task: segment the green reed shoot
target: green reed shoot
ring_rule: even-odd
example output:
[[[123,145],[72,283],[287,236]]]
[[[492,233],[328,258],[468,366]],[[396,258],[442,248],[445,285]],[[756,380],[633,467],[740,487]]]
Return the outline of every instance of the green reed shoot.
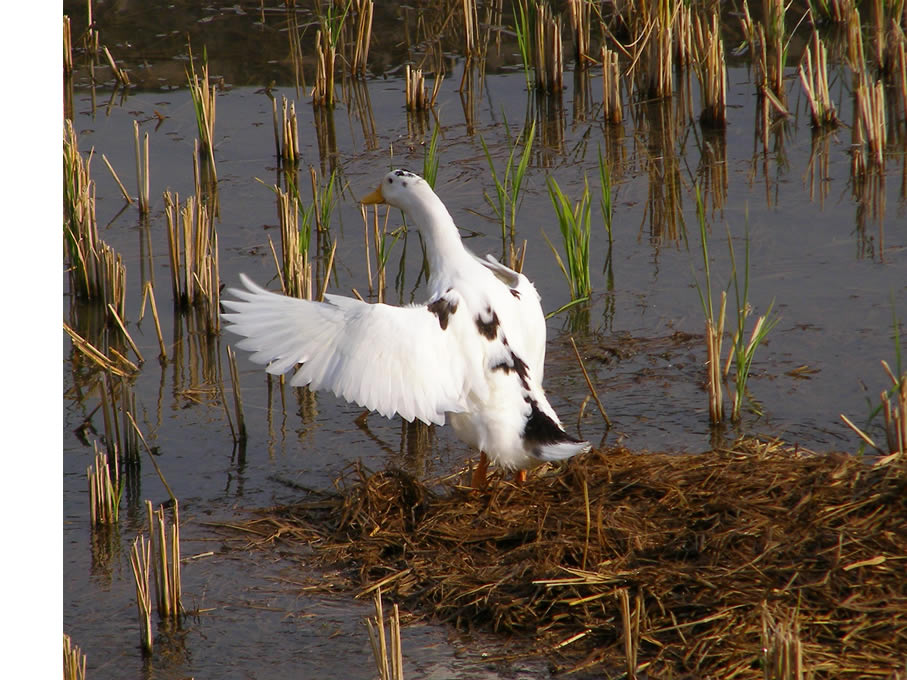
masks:
[[[332,215],[338,199],[335,193],[335,189],[337,178],[337,172],[336,168],[332,170],[326,182],[319,184],[315,168],[310,165],[310,172],[315,221],[316,228],[320,233],[329,229]]]
[[[745,237],[745,254],[743,280],[741,284],[732,241],[728,232],[728,244],[731,266],[731,280],[728,285],[733,284],[736,304],[736,325],[730,350],[722,372],[720,368],[721,345],[726,311],[726,292],[722,292],[721,304],[717,324],[714,321],[714,311],[711,293],[711,282],[704,208],[700,189],[697,184],[697,209],[706,282],[706,291],[704,295],[697,279],[696,284],[706,318],[708,369],[708,383],[711,421],[716,424],[722,420],[721,384],[726,380],[733,362],[735,369],[733,402],[731,420],[735,422],[740,420],[743,401],[746,394],[746,386],[755,352],[779,321],[778,317],[771,318],[774,301],[770,303],[765,314],[757,319],[748,337],[746,333],[746,320],[752,310],[749,298],[750,268],[749,233]]]
[[[496,170],[490,151],[484,139],[480,136],[480,140],[491,172],[495,188],[495,196],[494,201],[485,191],[485,197],[500,221],[502,241],[506,242],[509,233],[511,240],[515,237],[516,225],[516,214],[520,201],[520,193],[527,168],[536,128],[534,119],[528,133],[523,129],[515,140],[508,135],[510,149],[503,171],[500,176]],[[523,139],[523,147],[519,158],[516,157],[517,146]]]
[[[600,184],[602,193],[600,203],[604,225],[608,236],[609,248],[613,243],[613,235],[612,231],[613,217],[613,209],[610,170],[602,154],[600,145],[598,151],[598,163]]]
[[[700,187],[696,185],[697,215],[700,229],[701,247],[705,280],[705,293],[699,283],[698,278],[693,277],[698,292],[706,322],[707,376],[710,422],[715,425],[723,420],[723,397],[721,373],[721,350],[726,308],[726,291],[722,291],[721,296],[720,310],[716,321],[712,292],[705,214]]]
[[[584,188],[580,200],[574,203],[565,195],[554,178],[549,176],[547,182],[549,195],[556,213],[565,253],[563,260],[553,245],[549,242],[558,264],[568,282],[571,298],[575,300],[584,297],[588,297],[591,291],[590,262],[591,216],[591,196],[589,191],[588,180],[584,177]]]
[[[387,262],[394,246],[405,231],[401,228],[388,232],[386,222],[384,230],[378,230],[377,219],[374,224],[375,228],[375,247],[379,285],[379,301],[383,301],[386,289],[386,272]],[[388,239],[392,236],[392,240]]]
[[[406,230],[402,227],[389,232],[388,225],[390,210],[385,210],[384,224],[383,228],[379,226],[378,205],[371,212],[372,217],[370,225],[368,206],[360,205],[360,211],[363,219],[366,251],[366,258],[368,270],[369,290],[377,295],[377,302],[384,302],[386,286],[386,266],[391,252],[398,239]],[[374,238],[376,267],[375,272],[377,282],[373,281],[369,252],[369,239]],[[392,240],[387,239],[390,235]]]
[[[216,86],[210,85],[206,48],[203,49],[201,77],[196,73],[190,44],[189,47],[189,68],[186,72],[197,124],[201,152],[206,154],[213,179],[216,181],[216,169],[214,159],[214,130],[216,114]]]
[[[731,417],[734,422],[740,421],[740,413],[753,358],[756,350],[768,334],[780,321],[779,317],[770,318],[775,301],[770,302],[765,314],[757,318],[747,341],[745,333],[745,322],[752,309],[749,300],[750,262],[750,241],[748,231],[745,236],[744,279],[742,289],[740,285],[733,246],[728,233],[728,244],[732,268],[731,275],[735,293],[737,320],[733,343],[730,351],[735,365],[733,410]],[[731,359],[730,355],[724,373],[726,377]]]
[[[425,147],[422,176],[433,190],[434,189],[437,177],[438,167],[439,169],[438,145],[440,126],[435,124],[429,144]]]
[[[532,89],[532,82],[531,75],[532,63],[530,43],[531,37],[531,26],[534,24],[532,8],[530,4],[525,0],[517,0],[515,5],[513,14],[515,18],[514,28],[524,68],[524,73],[526,80],[527,90]]]

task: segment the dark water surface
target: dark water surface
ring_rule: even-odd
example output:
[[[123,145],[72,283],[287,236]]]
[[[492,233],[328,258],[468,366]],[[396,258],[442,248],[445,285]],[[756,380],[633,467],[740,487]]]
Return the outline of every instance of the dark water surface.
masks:
[[[482,193],[494,191],[480,139],[486,142],[500,172],[512,137],[533,117],[539,125],[518,217],[518,242],[529,241],[525,269],[551,312],[569,301],[568,287],[544,238],[561,240],[545,184],[550,175],[575,200],[587,176],[593,193],[592,298],[588,306],[550,318],[546,390],[571,432],[588,391],[568,342],[573,334],[615,427],[607,438],[640,450],[698,451],[737,432],[775,437],[818,451],[855,451],[859,442],[837,417],[843,412],[862,425],[886,383],[878,360],[893,362],[892,315],[907,317],[904,127],[893,121],[882,185],[874,198],[854,185],[850,169],[850,129],[814,139],[794,68],[789,69],[792,117],[772,130],[768,154],[756,136],[755,88],[745,63],[729,68],[729,124],[725,135],[706,134],[685,115],[684,97],[643,107],[616,129],[600,123],[600,71],[588,73],[586,104],[577,101],[584,77],[567,73],[564,97],[544,100],[528,94],[511,35],[499,54],[490,47],[487,73],[467,95],[458,92],[465,64],[452,56],[434,115],[407,115],[400,69],[407,59],[421,58],[423,47],[408,50],[401,30],[414,16],[380,4],[372,77],[355,87],[345,80],[328,135],[303,90],[296,94],[286,14],[254,3],[226,7],[120,2],[94,8],[102,39],[138,86],[115,92],[102,65],[92,88],[84,53],[65,96],[83,154],[93,148],[100,236],[122,255],[127,271],[127,326],[147,360],[132,385],[137,420],[180,504],[184,559],[183,573],[184,606],[193,611],[177,636],[159,636],[152,660],[142,660],[128,549],[144,522],[144,499],[160,504],[168,495],[147,459],[125,495],[113,551],[98,549],[89,526],[86,471],[93,451],[77,434],[86,421],[102,433],[97,393],[87,392],[92,372],[64,339],[63,421],[64,629],[88,655],[90,678],[155,677],[334,677],[369,678],[375,675],[363,619],[372,609],[346,595],[313,596],[301,586],[318,580],[288,547],[267,551],[226,550],[212,523],[240,521],[253,509],[300,499],[300,486],[324,489],[356,460],[373,469],[400,465],[421,476],[443,475],[461,468],[471,454],[445,429],[436,429],[420,444],[402,422],[371,415],[365,428],[355,424],[362,411],[329,395],[270,392],[261,368],[238,356],[249,441],[242,450],[234,447],[216,386],[227,365],[214,369],[231,336],[208,342],[171,306],[163,190],[193,194],[193,141],[198,133],[184,75],[187,33],[196,55],[206,46],[212,75],[222,80],[216,124],[221,282],[236,286],[240,272],[276,288],[269,238],[280,248],[272,184],[280,180],[267,87],[298,102],[303,196],[308,203],[308,166],[337,171],[344,188],[332,217],[330,236],[339,240],[330,292],[369,291],[358,202],[390,166],[420,171],[432,128],[441,124],[437,189],[476,252],[502,254],[500,230]],[[743,422],[716,434],[708,425],[702,312],[694,281],[703,277],[693,186],[704,184],[715,294],[729,282],[728,232],[741,264],[748,231],[750,242],[752,320],[773,302],[781,320],[755,356]],[[422,623],[403,627],[407,676],[443,678],[546,677],[545,664],[485,665],[479,655],[501,640],[455,637],[443,626]],[[146,221],[124,201],[100,157],[104,153],[131,192],[135,186],[133,122],[150,135],[152,210]],[[396,242],[387,265],[390,301],[420,301],[421,248],[416,234]],[[599,147],[611,166],[614,203],[612,251],[601,221],[597,162]],[[138,324],[143,282],[153,280],[170,360],[161,366],[151,314]],[[835,66],[832,90],[841,116],[851,120],[850,74]],[[598,443],[606,430],[591,403],[581,421],[581,435]],[[63,2],[77,36],[84,28],[84,4]],[[64,273],[65,314],[86,323],[88,310],[73,305]],[[302,35],[309,85],[312,27]],[[300,31],[312,16],[298,12]],[[695,78],[690,98],[698,111]]]

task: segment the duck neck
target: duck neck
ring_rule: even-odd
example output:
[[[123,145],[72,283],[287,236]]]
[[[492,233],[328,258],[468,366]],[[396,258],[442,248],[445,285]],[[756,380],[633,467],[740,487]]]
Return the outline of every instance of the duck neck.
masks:
[[[469,257],[455,224],[447,209],[437,197],[433,195],[430,200],[409,211],[409,216],[418,227],[425,242],[426,249],[432,280],[437,280],[439,273],[457,268],[457,260]]]

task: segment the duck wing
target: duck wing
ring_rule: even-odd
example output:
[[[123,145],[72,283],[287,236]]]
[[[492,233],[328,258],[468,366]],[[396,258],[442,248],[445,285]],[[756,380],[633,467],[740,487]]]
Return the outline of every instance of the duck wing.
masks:
[[[478,340],[475,332],[463,332],[463,315],[456,314],[460,299],[453,289],[426,305],[401,307],[367,303],[347,297],[328,295],[323,303],[293,298],[268,291],[241,274],[244,289],[229,289],[235,300],[222,300],[228,330],[245,337],[236,346],[251,352],[251,361],[266,365],[270,374],[282,374],[295,369],[289,384],[333,391],[334,395],[389,417],[397,414],[409,421],[418,419],[426,423],[445,424],[445,412],[462,412],[468,408],[467,394],[486,392],[480,348],[473,346]]]

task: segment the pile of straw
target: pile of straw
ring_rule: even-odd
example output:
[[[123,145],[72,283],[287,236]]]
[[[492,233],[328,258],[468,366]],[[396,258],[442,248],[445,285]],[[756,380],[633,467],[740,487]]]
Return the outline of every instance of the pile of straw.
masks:
[[[804,454],[777,444],[745,440],[730,449],[685,455],[634,453],[623,448],[603,449],[571,461],[563,470],[533,475],[519,487],[498,476],[480,493],[447,481],[429,485],[396,470],[370,474],[361,470],[336,493],[269,510],[243,528],[257,535],[260,547],[287,540],[312,546],[316,563],[345,568],[327,588],[351,584],[366,594],[380,585],[387,596],[410,611],[466,629],[492,631],[524,639],[532,653],[545,654],[559,671],[613,671],[622,669],[632,648],[635,668],[651,677],[768,678],[766,650],[775,620],[785,621],[808,677],[841,678],[893,677],[904,672],[907,644],[907,464],[899,454],[873,466],[849,456]]]

